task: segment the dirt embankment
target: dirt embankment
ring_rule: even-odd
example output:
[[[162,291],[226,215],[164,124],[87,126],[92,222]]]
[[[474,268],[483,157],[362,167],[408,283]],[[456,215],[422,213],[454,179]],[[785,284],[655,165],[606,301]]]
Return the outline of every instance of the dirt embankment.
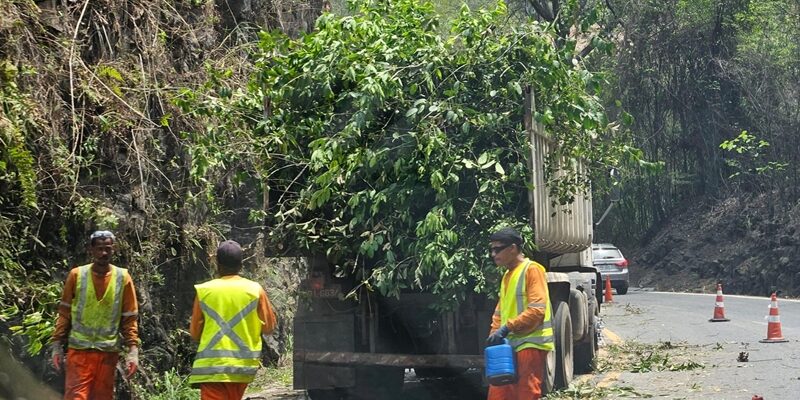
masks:
[[[722,282],[726,294],[768,295],[773,291],[779,291],[782,296],[800,297],[800,201],[780,201],[774,193],[761,194],[732,196],[709,204],[697,204],[674,216],[650,242],[640,248],[628,250],[631,261],[631,286],[654,287],[658,290],[673,291],[714,292],[716,282]]]

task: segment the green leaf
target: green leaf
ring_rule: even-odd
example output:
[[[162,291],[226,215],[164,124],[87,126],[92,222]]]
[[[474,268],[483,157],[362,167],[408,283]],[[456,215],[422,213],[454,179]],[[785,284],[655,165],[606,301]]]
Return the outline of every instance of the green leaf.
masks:
[[[514,90],[518,95],[522,95],[523,91],[521,85],[516,81],[515,81],[511,83]]]

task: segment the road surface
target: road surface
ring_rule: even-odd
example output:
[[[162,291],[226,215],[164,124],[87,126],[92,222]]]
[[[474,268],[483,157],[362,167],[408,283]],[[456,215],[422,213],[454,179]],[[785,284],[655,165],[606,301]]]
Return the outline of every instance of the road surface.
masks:
[[[800,398],[800,301],[779,299],[778,303],[783,337],[789,340],[785,343],[760,343],[767,335],[767,320],[769,298],[724,295],[724,313],[730,322],[708,322],[714,313],[715,294],[693,294],[665,293],[631,290],[626,296],[614,296],[614,303],[605,305],[602,314],[605,327],[606,349],[611,348],[611,343],[621,341],[673,348],[666,352],[679,367],[674,371],[658,371],[643,373],[627,371],[610,371],[591,377],[591,383],[619,387],[633,387],[638,393],[656,398],[685,399],[751,399],[755,394],[770,400],[795,400]],[[702,364],[705,368],[695,368],[694,363]]]

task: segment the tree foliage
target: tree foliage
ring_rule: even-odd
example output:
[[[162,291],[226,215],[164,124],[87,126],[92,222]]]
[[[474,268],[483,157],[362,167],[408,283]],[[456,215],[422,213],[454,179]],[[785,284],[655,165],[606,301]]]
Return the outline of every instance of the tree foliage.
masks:
[[[697,203],[698,198],[711,199],[743,191],[774,191],[782,198],[792,201],[797,198],[800,149],[798,102],[800,24],[798,2],[782,0],[754,1],[744,0],[719,1],[608,2],[622,19],[616,34],[618,47],[614,59],[606,59],[606,68],[613,68],[614,94],[634,117],[633,134],[635,144],[645,152],[646,157],[663,162],[663,169],[657,172],[645,168],[626,175],[626,191],[621,210],[602,233],[623,241],[646,240],[687,203]],[[722,143],[734,143],[743,131],[773,146],[762,146],[756,151],[731,151]]]
[[[565,203],[591,179],[627,156],[619,142],[617,125],[608,121],[597,95],[603,81],[557,45],[554,31],[536,22],[512,27],[503,2],[490,10],[471,11],[465,7],[444,36],[431,3],[400,1],[356,1],[353,16],[322,15],[314,32],[295,42],[280,33],[264,34],[256,57],[256,73],[246,92],[226,89],[222,80],[202,94],[186,92],[184,108],[209,120],[209,130],[196,139],[217,138],[215,155],[209,156],[207,142],[197,141],[193,171],[200,174],[207,165],[221,166],[230,154],[220,148],[251,148],[251,178],[260,182],[267,201],[255,216],[262,217],[275,243],[311,253],[323,253],[344,273],[391,296],[405,289],[430,290],[456,302],[468,290],[487,291],[486,281],[496,276],[485,249],[488,232],[501,224],[523,226],[528,210],[528,142],[522,123],[524,93],[531,88],[538,106],[534,117],[543,123],[558,148],[548,161],[549,191]],[[582,158],[591,168],[579,171],[577,160]]]

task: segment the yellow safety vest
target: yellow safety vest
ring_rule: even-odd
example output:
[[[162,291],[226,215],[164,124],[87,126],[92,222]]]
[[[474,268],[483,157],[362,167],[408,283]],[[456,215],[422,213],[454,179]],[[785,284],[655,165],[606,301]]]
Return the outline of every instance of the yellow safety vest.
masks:
[[[260,335],[262,324],[258,316],[257,310],[261,289],[258,283],[245,279],[216,279],[195,286],[204,319],[204,326],[197,353],[189,380],[190,384],[209,382],[234,382],[247,383],[252,382],[260,365],[261,348],[262,344]]]
[[[101,300],[97,300],[96,293],[91,274],[91,264],[79,267],[78,271],[75,294],[71,306],[71,327],[67,347],[75,349],[95,349],[103,351],[114,352],[121,350],[121,342],[119,332],[121,317],[123,290],[127,270],[110,264],[111,279]]]
[[[545,281],[545,304],[527,304],[526,273],[530,266],[541,268],[544,273],[544,267],[530,260],[526,260],[524,265],[519,266],[505,273],[510,275],[507,286],[504,278],[501,284],[500,301],[501,325],[523,313],[527,307],[545,307],[544,322],[532,332],[522,334],[510,333],[508,337],[509,344],[517,351],[529,348],[534,348],[549,351],[554,350],[554,338],[551,317],[552,312],[548,289]]]

